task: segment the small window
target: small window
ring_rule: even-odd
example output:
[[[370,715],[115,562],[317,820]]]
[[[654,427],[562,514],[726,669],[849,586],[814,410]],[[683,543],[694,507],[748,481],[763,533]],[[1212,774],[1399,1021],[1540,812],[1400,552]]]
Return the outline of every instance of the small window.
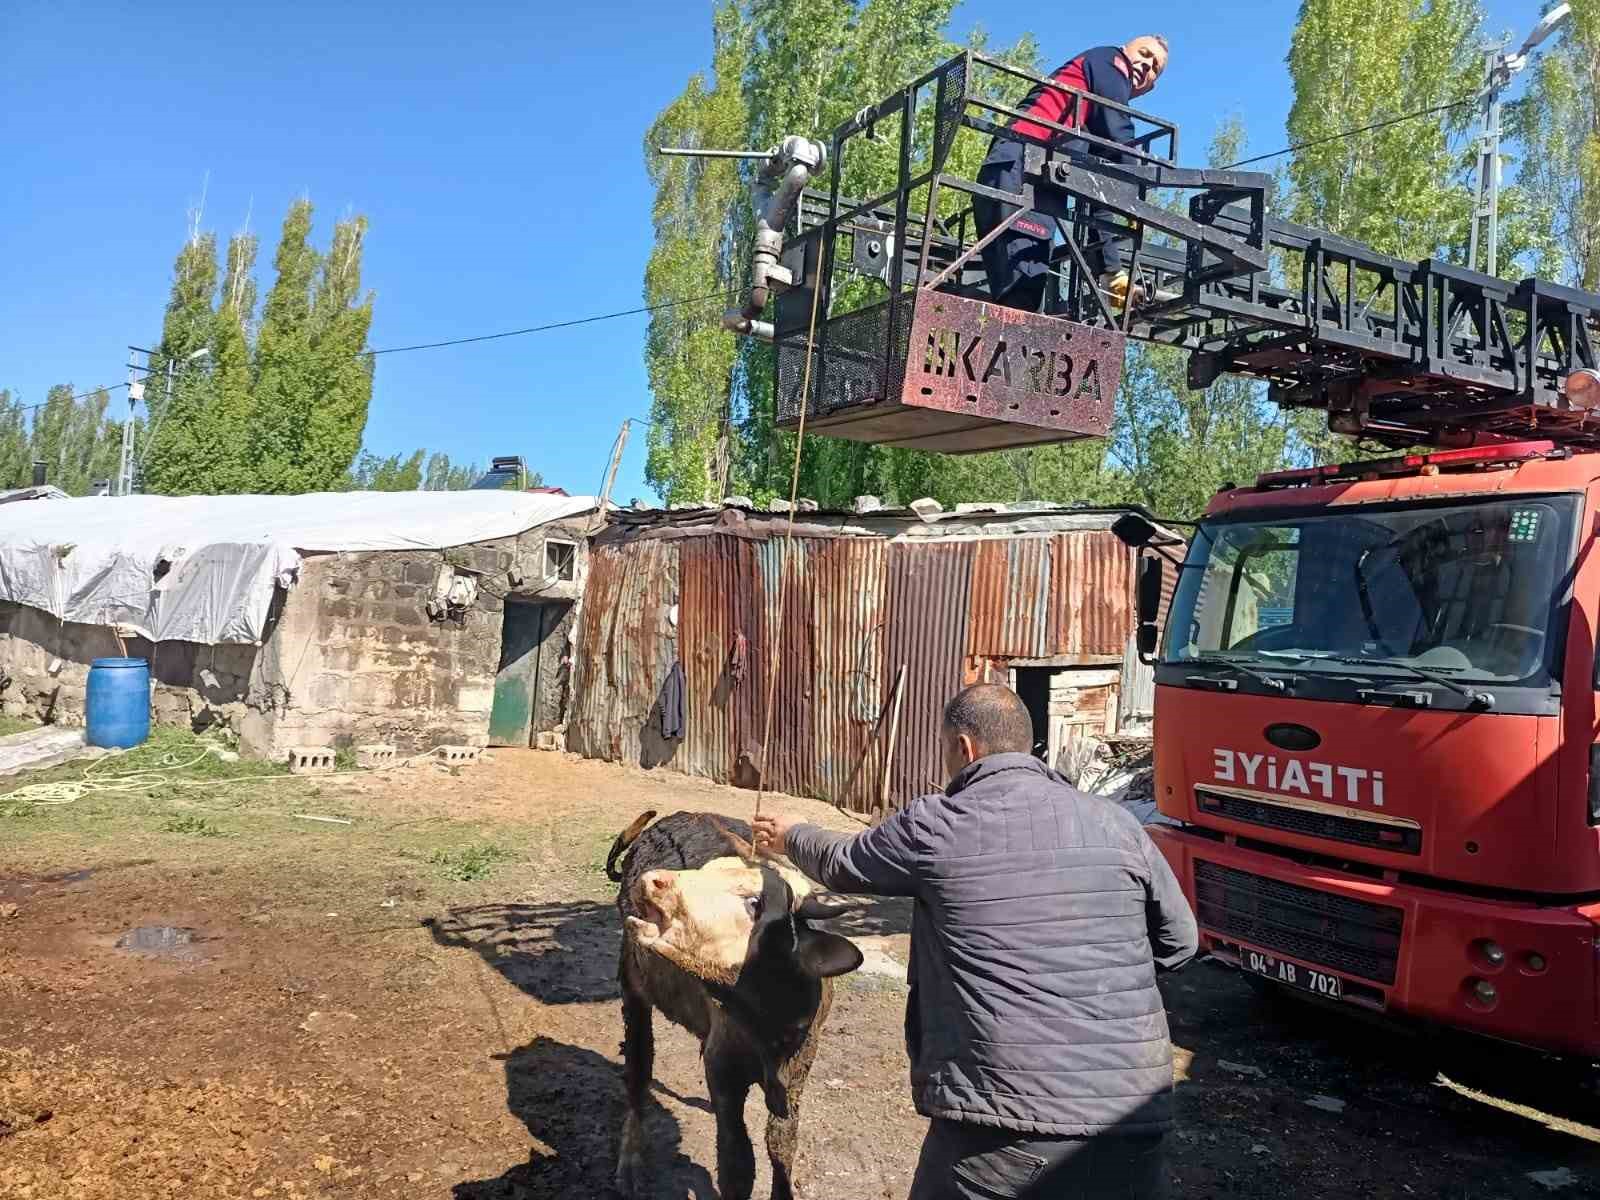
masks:
[[[575,580],[575,567],[577,555],[577,546],[573,542],[545,539],[545,575],[547,580],[570,581]]]

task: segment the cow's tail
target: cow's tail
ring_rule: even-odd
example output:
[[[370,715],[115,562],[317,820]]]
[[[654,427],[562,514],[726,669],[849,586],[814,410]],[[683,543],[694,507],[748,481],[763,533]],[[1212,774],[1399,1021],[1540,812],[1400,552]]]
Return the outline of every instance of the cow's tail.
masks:
[[[653,810],[647,810],[639,815],[627,828],[616,836],[608,853],[605,868],[606,875],[612,882],[620,882],[623,874],[616,865],[632,844],[655,817],[657,813]]]

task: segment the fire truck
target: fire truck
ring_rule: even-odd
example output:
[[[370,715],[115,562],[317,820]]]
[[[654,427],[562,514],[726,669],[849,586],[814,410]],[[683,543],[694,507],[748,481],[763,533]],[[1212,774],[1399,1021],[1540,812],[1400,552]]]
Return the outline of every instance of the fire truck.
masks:
[[[1559,1053],[1600,1058],[1600,758],[1596,635],[1600,606],[1600,454],[1544,439],[1420,453],[1270,475],[1215,496],[1183,559],[1155,666],[1156,799],[1166,821],[1149,829],[1190,896],[1207,950],[1222,961],[1330,1003],[1440,1023]],[[1154,640],[1160,560],[1151,558],[1140,602],[1147,642]]]
[[[1118,524],[1137,554],[1140,653],[1155,665],[1156,840],[1183,883],[1213,957],[1328,1004],[1458,1027],[1559,1053],[1600,1057],[1600,658],[1600,374],[1600,296],[1534,279],[1510,281],[1437,259],[1407,261],[1274,214],[1268,175],[1177,166],[1178,127],[1123,105],[1138,134],[1130,145],[1101,143],[1082,126],[1082,105],[1111,104],[969,51],[850,118],[824,142],[794,136],[761,154],[750,296],[723,320],[728,329],[772,344],[777,425],[833,437],[959,453],[1106,435],[1128,338],[1185,349],[1192,388],[1230,373],[1264,381],[1271,401],[1325,413],[1329,428],[1379,448],[1345,463],[1276,473],[1220,491],[1178,557],[1163,530],[1132,514]],[[995,300],[983,269],[984,248],[1020,229],[1040,238],[1052,278],[1037,312]],[[1022,142],[1022,183],[1005,192],[954,171],[962,138]],[[1003,96],[1052,85],[1069,94],[1061,124],[1023,116]],[[864,199],[843,186],[882,162],[897,162],[894,188]],[[1126,288],[1109,295],[1089,252],[1115,247]]]

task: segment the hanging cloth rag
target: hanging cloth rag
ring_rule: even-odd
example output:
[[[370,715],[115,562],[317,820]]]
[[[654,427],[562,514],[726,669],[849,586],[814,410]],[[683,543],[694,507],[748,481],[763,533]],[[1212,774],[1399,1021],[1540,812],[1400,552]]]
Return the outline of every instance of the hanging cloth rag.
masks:
[[[681,663],[675,660],[663,684],[658,703],[661,735],[668,740],[682,738],[685,724],[684,712],[685,678]]]

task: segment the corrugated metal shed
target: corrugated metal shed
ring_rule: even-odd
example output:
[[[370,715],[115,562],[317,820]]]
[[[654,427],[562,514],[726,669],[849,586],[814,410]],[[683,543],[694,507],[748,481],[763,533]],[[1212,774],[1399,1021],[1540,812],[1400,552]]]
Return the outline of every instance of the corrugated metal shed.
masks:
[[[915,536],[897,536],[888,521],[869,531],[807,517],[786,549],[781,522],[725,513],[715,518],[661,514],[659,525],[631,517],[596,540],[578,631],[568,743],[578,753],[754,786],[760,756],[773,649],[780,651],[766,779],[773,790],[824,798],[869,815],[879,808],[896,672],[906,665],[905,691],[889,776],[890,807],[944,784],[938,725],[943,706],[967,678],[1004,677],[1008,665],[1033,663],[1059,668],[1118,665],[1132,634],[1134,555],[1109,532],[1110,514],[1096,522],[1074,511],[1065,531],[1050,529],[1048,516],[1004,514],[1005,531],[989,537],[968,513],[943,536],[919,524]],[[670,743],[660,738],[658,696],[676,660],[685,675],[685,736]]]

